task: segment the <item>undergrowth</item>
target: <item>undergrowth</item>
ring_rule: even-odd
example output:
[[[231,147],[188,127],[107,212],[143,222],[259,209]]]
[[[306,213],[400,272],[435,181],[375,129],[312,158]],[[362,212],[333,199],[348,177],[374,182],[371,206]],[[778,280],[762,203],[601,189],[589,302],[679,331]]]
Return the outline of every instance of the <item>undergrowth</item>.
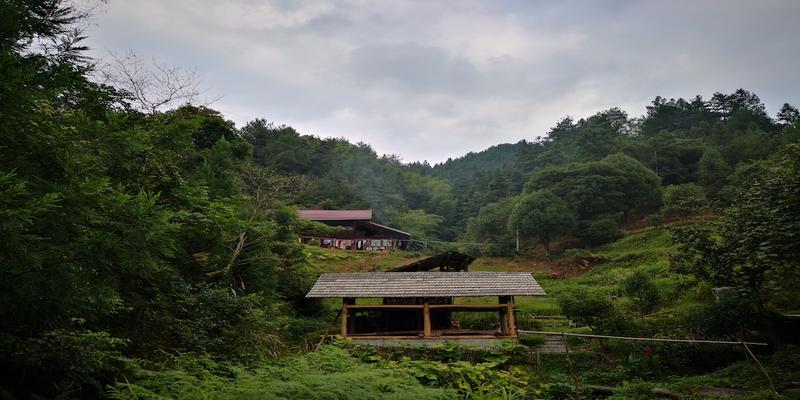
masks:
[[[241,366],[216,363],[208,358],[191,355],[178,356],[168,362],[147,368],[141,367],[136,372],[135,383],[119,382],[108,389],[108,396],[115,399],[210,399],[214,400],[235,399],[307,399],[311,400],[350,399],[449,399],[454,397],[455,393],[444,388],[435,388],[423,385],[410,373],[401,369],[391,369],[364,363],[349,355],[346,350],[332,346],[323,346],[320,351],[287,358],[267,364],[261,364],[246,368]]]

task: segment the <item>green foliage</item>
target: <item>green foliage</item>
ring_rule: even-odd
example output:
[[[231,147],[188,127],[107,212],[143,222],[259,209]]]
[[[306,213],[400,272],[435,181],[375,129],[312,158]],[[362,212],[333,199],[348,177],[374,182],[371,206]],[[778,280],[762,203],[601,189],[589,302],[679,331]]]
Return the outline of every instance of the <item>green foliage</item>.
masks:
[[[529,190],[547,189],[568,202],[577,213],[579,219],[587,219],[604,214],[619,212],[627,214],[638,210],[645,211],[655,209],[660,202],[661,190],[658,177],[638,161],[621,154],[615,154],[594,162],[570,164],[564,166],[547,168],[533,175],[525,187]]]
[[[598,245],[612,242],[621,236],[620,232],[615,221],[609,218],[601,218],[599,219],[587,222],[579,234],[579,235],[588,245]]]
[[[692,214],[708,206],[708,203],[704,191],[699,185],[691,183],[686,184],[667,186],[664,193],[664,212],[668,215],[672,215],[679,216],[685,219]]]
[[[434,238],[438,236],[439,228],[443,221],[442,216],[427,213],[423,210],[405,210],[401,211],[390,209],[386,211],[387,218],[392,221],[393,225],[402,228],[416,238]]]
[[[618,316],[618,311],[613,303],[606,294],[596,291],[590,291],[577,291],[570,293],[560,295],[558,299],[561,310],[567,317],[579,324],[589,326],[593,331],[600,332],[608,332],[608,329],[613,327]]]
[[[722,154],[716,149],[710,148],[705,151],[698,164],[698,184],[702,186],[710,195],[714,195],[724,187],[728,178],[732,171],[728,164],[724,160]]]
[[[792,308],[797,306],[796,297],[791,294],[798,278],[794,264],[800,256],[797,249],[797,228],[800,224],[800,173],[800,146],[790,144],[771,160],[769,170],[753,182],[726,211],[720,224],[713,230],[687,229],[676,231],[675,239],[681,246],[675,258],[675,266],[717,284],[728,284],[746,288],[757,300],[757,304],[771,303],[777,306]]]
[[[545,190],[541,190],[520,196],[518,204],[513,209],[508,220],[508,226],[510,230],[518,230],[523,237],[537,237],[545,247],[546,254],[550,258],[550,240],[557,235],[568,233],[575,227],[575,218],[573,212],[568,206],[566,202],[551,192]]]
[[[656,213],[650,215],[645,218],[645,220],[649,226],[656,228],[663,226],[666,221],[664,216],[660,213]]]
[[[456,183],[468,180],[480,172],[493,171],[513,161],[520,147],[524,145],[524,141],[516,144],[501,144],[493,146],[479,152],[470,152],[456,159],[450,159],[433,167],[426,165],[420,165],[419,168],[425,172],[429,172],[434,175],[443,178],[452,183]],[[409,165],[414,168],[415,164]]]
[[[705,338],[720,338],[724,340],[737,340],[753,332],[765,331],[764,317],[758,309],[756,300],[744,292],[731,288],[724,292],[720,293],[718,300],[705,303],[701,308],[697,310],[689,317],[694,330],[701,332]]]
[[[41,387],[43,383],[57,387],[62,394],[79,397],[90,396],[103,391],[106,384],[120,378],[121,371],[125,371],[129,362],[122,354],[122,350],[129,341],[114,337],[108,333],[76,329],[59,329],[43,332],[40,336],[27,338],[23,341],[15,342],[13,349],[4,348],[13,352],[16,369],[4,369],[3,381],[11,383],[20,388],[26,388],[31,393],[41,393]],[[12,338],[5,334],[0,337],[4,344]]]
[[[470,220],[467,227],[465,238],[468,242],[477,243],[485,243],[487,244],[472,251],[479,254],[494,255],[508,254],[513,250],[514,244],[514,234],[508,229],[507,224],[515,205],[519,203],[519,198],[515,197],[511,197],[498,202],[488,204],[480,209],[478,215]]]
[[[455,218],[456,205],[451,192],[451,185],[442,179],[426,175],[427,170],[423,167],[405,167],[396,158],[389,156],[379,157],[369,145],[362,143],[354,145],[342,139],[324,139],[300,134],[291,127],[273,125],[260,118],[249,123],[241,129],[241,134],[254,148],[253,158],[255,163],[284,176],[304,176],[307,180],[290,200],[305,207],[338,208],[373,208],[379,221],[408,232],[419,238],[450,237],[456,233],[443,222]]]
[[[0,126],[0,235],[0,329],[1,389],[5,397],[95,397],[102,388],[126,372],[127,358],[156,360],[169,351],[204,351],[223,360],[253,361],[272,356],[285,347],[286,340],[281,334],[295,314],[306,310],[308,303],[303,297],[314,274],[295,238],[294,214],[267,191],[246,187],[244,179],[252,149],[217,111],[191,106],[145,116],[127,108],[124,97],[110,88],[93,84],[87,77],[90,68],[70,24],[79,18],[66,1],[0,3],[4,22],[10,16],[23,23],[5,25],[0,47],[0,98],[14,100],[0,103],[3,122]],[[56,42],[52,51],[38,52],[35,43]]]
[[[526,352],[524,347],[511,343],[495,348],[474,348],[447,342],[431,348],[398,348],[391,352],[386,350],[380,351],[373,347],[356,345],[345,342],[340,344],[363,360],[376,363],[382,367],[409,373],[414,376],[424,385],[449,388],[465,398],[485,398],[489,399],[510,398],[520,398],[541,393],[540,386],[531,384],[531,377],[525,369],[516,365]]]
[[[362,363],[348,355],[345,350],[327,345],[317,352],[289,358],[271,365],[259,365],[250,369],[217,363],[207,358],[186,355],[161,364],[158,369],[139,369],[135,383],[118,382],[109,391],[108,396],[115,399],[158,399],[171,398],[194,399],[361,399],[447,399],[455,395],[451,391],[426,387],[420,384],[411,373]]]
[[[646,314],[655,311],[661,302],[661,294],[658,288],[646,274],[641,271],[636,271],[622,283],[622,290],[624,294],[632,299],[638,309],[641,318],[643,319]]]

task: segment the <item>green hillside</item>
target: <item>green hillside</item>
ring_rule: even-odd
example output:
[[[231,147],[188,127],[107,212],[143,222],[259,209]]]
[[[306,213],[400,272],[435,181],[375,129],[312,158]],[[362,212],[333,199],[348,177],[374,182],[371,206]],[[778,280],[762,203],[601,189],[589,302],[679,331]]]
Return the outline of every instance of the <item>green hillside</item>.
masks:
[[[478,152],[470,152],[463,156],[454,159],[450,158],[444,162],[434,165],[430,172],[431,175],[443,178],[455,185],[463,181],[472,179],[476,174],[485,173],[490,173],[506,165],[514,160],[517,156],[520,149],[524,146],[524,142],[513,144],[508,143],[495,145]]]

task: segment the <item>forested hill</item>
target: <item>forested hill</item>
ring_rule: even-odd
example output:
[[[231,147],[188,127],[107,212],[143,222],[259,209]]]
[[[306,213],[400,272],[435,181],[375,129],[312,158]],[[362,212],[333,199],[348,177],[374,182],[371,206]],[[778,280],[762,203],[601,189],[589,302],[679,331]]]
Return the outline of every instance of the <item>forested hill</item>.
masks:
[[[524,147],[526,142],[522,141],[515,144],[505,143],[492,146],[484,150],[477,152],[470,152],[464,156],[453,159],[449,158],[445,162],[434,165],[431,171],[431,174],[445,179],[452,183],[457,183],[474,177],[476,173],[493,171],[505,165],[514,160],[519,150]]]
[[[510,207],[521,202],[518,196],[544,190],[553,194],[569,210],[572,228],[557,234],[592,241],[603,241],[613,237],[617,225],[661,211],[675,213],[673,202],[694,203],[696,209],[724,206],[747,180],[759,171],[759,164],[783,145],[799,141],[798,110],[786,103],[773,119],[756,94],[741,89],[729,94],[717,93],[707,100],[697,95],[689,100],[656,97],[643,116],[633,117],[614,107],[578,121],[566,116],[541,140],[499,145],[433,166],[426,163],[403,164],[394,156],[380,156],[366,143],[352,144],[343,139],[325,139],[301,134],[290,127],[273,125],[263,120],[252,121],[239,132],[254,147],[254,161],[297,182],[292,202],[302,207],[345,208],[372,207],[380,221],[411,232],[415,237],[504,244],[496,251],[508,252]],[[603,229],[605,238],[596,237]]]
[[[290,197],[293,204],[304,207],[340,209],[357,208],[373,208],[378,220],[406,230],[417,237],[453,237],[457,232],[447,228],[445,221],[457,219],[455,198],[450,185],[444,180],[427,174],[429,166],[417,165],[408,166],[401,163],[398,158],[391,156],[380,156],[366,143],[353,144],[343,139],[322,138],[300,134],[291,127],[275,125],[259,119],[249,123],[240,130],[241,136],[253,146],[253,160],[255,164],[263,166],[273,173],[289,178],[292,182]]]

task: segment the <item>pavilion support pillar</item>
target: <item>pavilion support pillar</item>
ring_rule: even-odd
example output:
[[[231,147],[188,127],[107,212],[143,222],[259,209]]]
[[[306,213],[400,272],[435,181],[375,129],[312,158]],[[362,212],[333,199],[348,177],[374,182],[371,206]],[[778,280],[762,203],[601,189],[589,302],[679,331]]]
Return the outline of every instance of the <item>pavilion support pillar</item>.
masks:
[[[508,334],[513,337],[517,337],[517,331],[515,317],[515,312],[514,308],[513,297],[509,297],[509,301],[506,303],[507,311]]]
[[[343,298],[343,303],[341,311],[341,336],[346,337],[351,330],[355,328],[350,322],[351,317],[348,306],[355,304],[355,298]]]
[[[432,333],[431,331],[431,327],[430,308],[429,303],[425,302],[423,308],[423,336],[427,338],[427,337],[431,337]]]
[[[500,325],[500,329],[501,335],[506,336],[508,333],[508,331],[507,308],[499,308]],[[498,304],[505,304],[507,300],[507,296],[498,296]]]
[[[500,308],[500,326],[502,335],[507,336],[517,336],[514,315],[513,297],[509,296],[498,296],[498,303],[505,306]]]

